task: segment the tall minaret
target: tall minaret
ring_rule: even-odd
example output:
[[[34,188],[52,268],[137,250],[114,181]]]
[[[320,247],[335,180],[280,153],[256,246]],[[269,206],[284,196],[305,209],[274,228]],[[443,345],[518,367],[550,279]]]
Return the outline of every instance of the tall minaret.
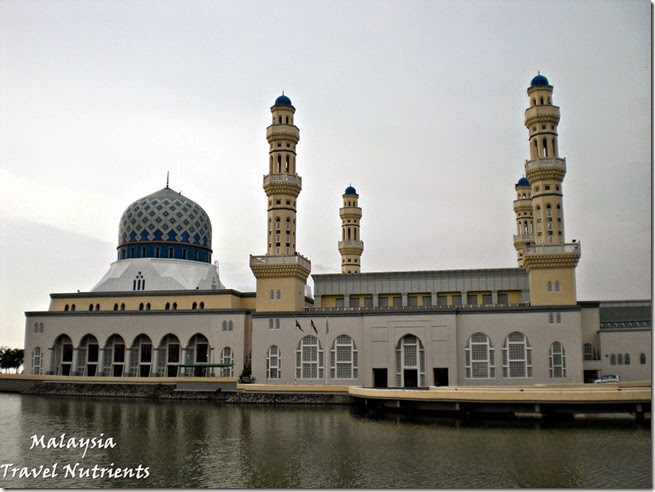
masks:
[[[361,256],[364,249],[364,244],[360,237],[360,223],[362,215],[362,210],[358,205],[358,200],[359,196],[354,187],[349,186],[343,195],[343,207],[339,210],[342,223],[342,239],[338,244],[338,248],[341,255],[342,263],[342,273],[361,273]]]
[[[302,179],[296,172],[296,147],[299,140],[299,130],[293,123],[295,109],[288,97],[283,94],[277,98],[271,109],[272,123],[267,129],[266,135],[269,145],[269,174],[264,176],[263,185],[268,200],[267,227],[267,254],[263,256],[251,256],[250,263],[251,269],[257,280],[256,311],[286,311],[303,310],[305,306],[305,290],[306,280],[311,270],[311,262],[296,252],[296,201],[302,187]]]
[[[514,244],[518,254],[518,266],[523,268],[524,264],[523,260],[525,247],[530,246],[534,244],[533,229],[533,213],[531,191],[530,183],[526,177],[521,177],[515,186],[516,194],[516,198],[514,201],[514,209],[516,216],[516,221],[517,231],[514,237]]]
[[[559,157],[557,128],[560,118],[559,107],[552,105],[553,88],[545,76],[539,74],[532,79],[528,89],[529,105],[525,112],[525,125],[529,133],[530,160],[525,163],[525,182],[520,180],[516,187],[517,195],[514,207],[519,225],[519,238],[515,237],[515,245],[519,254],[519,263],[529,274],[531,305],[568,305],[577,303],[575,271],[581,252],[579,242],[565,243],[564,229],[563,194],[562,184],[566,173],[566,160]],[[531,201],[533,215],[518,216],[526,213],[527,200]],[[531,235],[533,240],[520,236],[524,234]]]

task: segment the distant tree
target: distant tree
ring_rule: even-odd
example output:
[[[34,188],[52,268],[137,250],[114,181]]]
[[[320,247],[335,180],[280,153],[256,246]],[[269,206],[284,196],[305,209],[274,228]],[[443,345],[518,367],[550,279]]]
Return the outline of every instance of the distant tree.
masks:
[[[7,369],[15,369],[17,374],[19,367],[23,364],[24,360],[24,349],[13,349],[5,347],[0,348],[0,367],[5,373]]]

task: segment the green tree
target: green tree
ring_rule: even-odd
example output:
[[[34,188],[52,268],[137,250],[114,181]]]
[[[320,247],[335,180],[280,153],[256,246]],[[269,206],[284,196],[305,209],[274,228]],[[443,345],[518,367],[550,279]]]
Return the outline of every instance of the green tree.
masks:
[[[0,350],[0,369],[5,371],[8,369],[15,369],[16,373],[18,372],[18,368],[23,364],[24,360],[24,349],[13,349],[5,347],[1,347]]]

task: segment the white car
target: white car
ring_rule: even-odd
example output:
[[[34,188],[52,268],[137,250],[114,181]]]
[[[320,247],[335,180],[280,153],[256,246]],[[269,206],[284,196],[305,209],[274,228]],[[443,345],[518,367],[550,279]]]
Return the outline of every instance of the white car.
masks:
[[[593,381],[593,383],[619,383],[620,379],[618,375],[604,375],[606,376],[601,376]]]

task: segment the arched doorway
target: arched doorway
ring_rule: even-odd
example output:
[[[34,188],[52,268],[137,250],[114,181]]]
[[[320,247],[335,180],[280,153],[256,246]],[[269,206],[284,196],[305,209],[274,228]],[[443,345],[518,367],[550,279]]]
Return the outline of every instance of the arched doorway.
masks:
[[[180,364],[181,346],[178,337],[169,333],[162,340],[157,350],[158,356],[157,363],[158,375],[169,377],[176,377],[178,370],[178,365]]]
[[[153,357],[153,348],[151,338],[144,334],[140,334],[134,341],[130,349],[130,376],[139,377],[149,377],[151,372]]]
[[[396,347],[396,386],[409,388],[412,387],[420,387],[425,386],[425,358],[424,349],[420,340],[416,336],[409,334],[400,339]]]
[[[78,369],[77,368],[78,374],[85,376],[96,376],[98,372],[99,352],[99,346],[96,337],[90,334],[83,337],[78,348],[78,359],[77,363]]]
[[[57,375],[69,376],[71,375],[73,359],[73,346],[71,338],[68,335],[62,334],[55,339],[54,350],[54,358],[55,362],[54,373]]]
[[[124,372],[126,349],[125,343],[122,337],[114,333],[108,340],[103,350],[103,366],[102,375],[105,376],[119,377],[123,376]]]
[[[210,362],[210,347],[207,339],[204,335],[197,333],[190,339],[186,349],[185,364],[206,364]],[[207,367],[195,367],[191,372],[193,376],[200,377],[207,375]]]

